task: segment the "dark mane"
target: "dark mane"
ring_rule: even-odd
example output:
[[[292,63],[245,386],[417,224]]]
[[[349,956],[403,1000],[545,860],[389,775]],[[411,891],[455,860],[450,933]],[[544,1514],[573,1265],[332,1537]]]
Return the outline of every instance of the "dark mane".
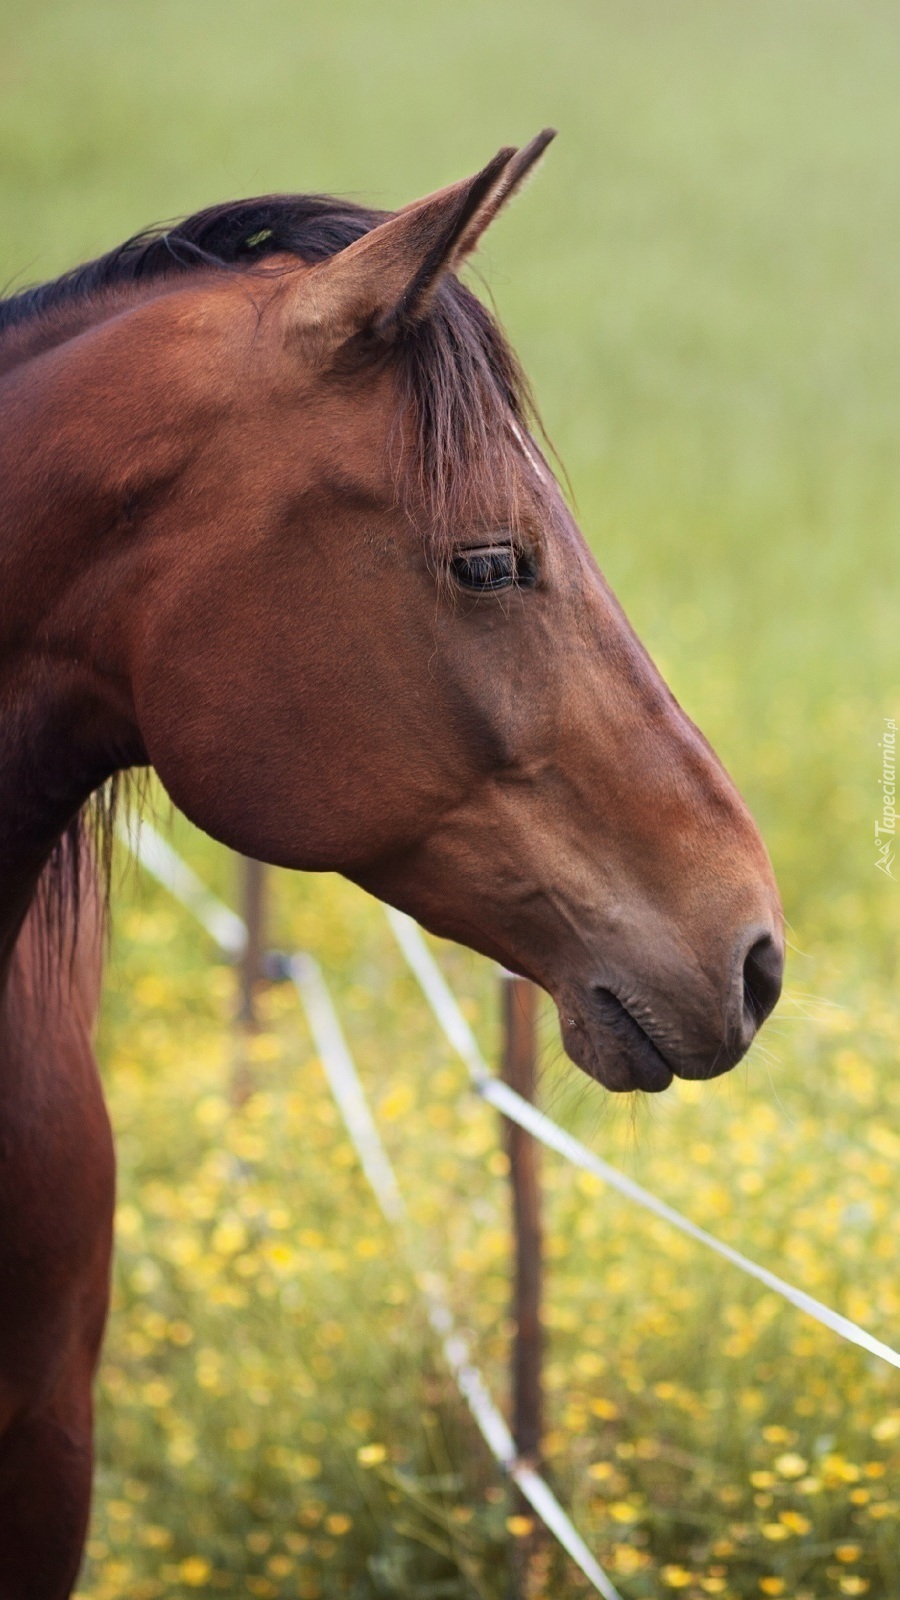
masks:
[[[514,460],[521,461],[511,424],[525,433],[536,414],[526,379],[493,314],[452,274],[443,279],[427,318],[399,335],[389,355],[398,375],[400,398],[413,420],[413,483],[427,507],[438,558],[453,530],[464,525],[466,507],[502,473],[511,491]],[[0,338],[36,326],[52,338],[55,324],[65,328],[66,313],[89,308],[107,292],[132,286],[136,289],[203,270],[246,271],[267,257],[286,252],[311,265],[332,256],[386,219],[390,213],[324,195],[288,195],[229,202],[200,211],[176,224],[139,233],[111,251],[48,282],[0,300]],[[62,927],[69,909],[77,914],[79,866],[86,838],[91,838],[94,861],[109,864],[117,782],[115,778],[88,805],[57,846],[43,878],[39,898],[49,936],[54,927]]]
[[[417,482],[430,509],[437,534],[463,514],[464,504],[502,464],[504,453],[515,450],[509,427],[511,420],[524,432],[536,413],[525,376],[492,313],[455,276],[444,278],[427,319],[400,335],[391,354],[401,380],[401,394],[414,420]],[[50,329],[67,311],[90,304],[112,289],[146,286],[201,270],[246,271],[267,257],[286,252],[311,265],[332,256],[386,219],[390,213],[324,195],[275,196],[225,203],[200,211],[173,225],[140,232],[111,251],[48,282],[0,301],[0,335],[38,323]]]

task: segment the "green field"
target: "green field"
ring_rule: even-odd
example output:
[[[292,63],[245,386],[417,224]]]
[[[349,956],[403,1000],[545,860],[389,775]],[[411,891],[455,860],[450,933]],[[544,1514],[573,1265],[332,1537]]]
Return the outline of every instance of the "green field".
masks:
[[[461,0],[455,7],[234,1],[0,0],[0,277],[10,288],[49,276],[147,224],[226,197],[278,189],[325,189],[395,205],[477,168],[500,146],[554,123],[561,134],[528,192],[491,232],[477,267],[530,374],[597,557],[673,688],[725,759],[763,827],[782,887],[792,944],[787,996],[745,1067],[707,1087],[680,1086],[653,1103],[610,1100],[565,1065],[547,1017],[543,1103],[598,1150],[703,1224],[896,1344],[900,1305],[900,1084],[897,1077],[899,884],[875,870],[882,719],[900,715],[900,201],[900,14],[884,0],[854,6],[834,0],[594,0]],[[82,1595],[90,1600],[174,1600],[205,1591],[264,1596],[505,1600],[517,1542],[515,1510],[447,1382],[406,1273],[341,1136],[294,999],[272,989],[256,1037],[235,1037],[232,975],[177,908],[131,873],[119,887],[100,1045],[121,1155],[117,1291],[101,1381],[99,1487]],[[900,1387],[895,1373],[844,1345],[616,1198],[547,1158],[549,1471],[626,1599],[896,1597],[900,1555]],[[425,1248],[445,1271],[496,1390],[505,1383],[508,1236],[503,1163],[490,1113],[471,1102],[392,947],[379,908],[339,880],[280,877],[275,888],[276,940],[314,949],[333,984]],[[448,949],[440,954],[487,1048],[495,1042],[495,980],[484,962]],[[224,853],[175,819],[179,847],[230,898],[234,868]],[[546,1548],[531,1560],[530,1593],[558,1600],[588,1592]]]

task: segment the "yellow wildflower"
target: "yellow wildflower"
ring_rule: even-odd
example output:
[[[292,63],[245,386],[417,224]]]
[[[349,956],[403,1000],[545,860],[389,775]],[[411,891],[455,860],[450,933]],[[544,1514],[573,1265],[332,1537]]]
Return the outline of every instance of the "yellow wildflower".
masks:
[[[624,1576],[632,1575],[649,1565],[650,1559],[646,1552],[637,1549],[631,1544],[618,1544],[613,1547],[613,1561],[616,1572]]]
[[[364,1466],[373,1466],[381,1464],[385,1461],[387,1454],[385,1445],[374,1443],[360,1447],[357,1451],[357,1461]]]
[[[141,1391],[141,1397],[145,1404],[152,1408],[160,1408],[166,1406],[172,1398],[173,1390],[171,1383],[159,1378],[155,1378],[144,1384]]]
[[[247,1241],[246,1227],[238,1217],[224,1218],[213,1232],[211,1243],[213,1250],[218,1254],[226,1256],[235,1254],[244,1247]]]
[[[201,1587],[205,1585],[211,1573],[210,1563],[201,1557],[193,1556],[182,1561],[179,1565],[178,1570],[181,1580],[190,1587]]]
[[[273,1578],[283,1578],[289,1576],[294,1568],[294,1562],[291,1557],[284,1554],[275,1554],[269,1558],[265,1567]]]
[[[139,1530],[137,1536],[139,1543],[149,1548],[165,1549],[172,1543],[173,1535],[167,1528],[153,1524],[146,1524]]]
[[[810,1531],[812,1525],[809,1519],[802,1514],[793,1510],[784,1510],[779,1515],[779,1519],[789,1531],[803,1536]]]
[[[352,1528],[352,1518],[344,1513],[332,1513],[325,1518],[325,1526],[328,1532],[335,1536],[343,1536]]]
[[[608,1507],[609,1513],[615,1520],[623,1523],[638,1520],[642,1513],[631,1502],[619,1500]]]

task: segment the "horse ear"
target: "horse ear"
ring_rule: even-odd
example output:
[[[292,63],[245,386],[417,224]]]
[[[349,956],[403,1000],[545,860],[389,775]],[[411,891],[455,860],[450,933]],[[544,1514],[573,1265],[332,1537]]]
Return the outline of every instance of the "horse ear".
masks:
[[[421,321],[427,314],[440,281],[446,273],[456,270],[476,247],[485,229],[521,184],[556,133],[547,128],[522,149],[504,147],[480,172],[400,210],[342,251],[302,275],[302,304],[295,303],[294,327],[325,337],[333,348],[362,333],[375,342],[388,342],[400,331]]]

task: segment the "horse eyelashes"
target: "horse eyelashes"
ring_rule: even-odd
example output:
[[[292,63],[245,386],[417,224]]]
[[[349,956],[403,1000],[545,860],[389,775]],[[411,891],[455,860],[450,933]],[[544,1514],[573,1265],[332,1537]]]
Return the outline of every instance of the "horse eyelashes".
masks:
[[[478,592],[494,591],[509,588],[523,581],[531,581],[532,571],[528,561],[511,546],[468,550],[459,552],[450,559],[450,569],[458,584],[468,590]]]

